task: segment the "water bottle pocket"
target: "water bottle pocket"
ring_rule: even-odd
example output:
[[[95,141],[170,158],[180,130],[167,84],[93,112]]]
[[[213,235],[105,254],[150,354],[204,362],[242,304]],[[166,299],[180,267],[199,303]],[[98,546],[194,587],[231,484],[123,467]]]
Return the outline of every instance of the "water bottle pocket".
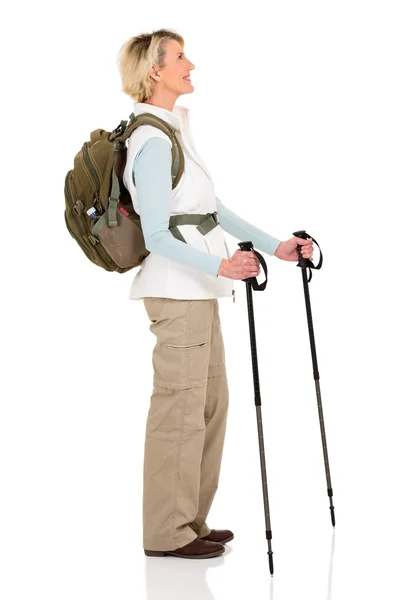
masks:
[[[94,225],[92,229],[92,234],[97,238],[113,261],[121,268],[127,268],[139,265],[148,252],[145,247],[143,235],[142,231],[132,218],[131,216],[127,216],[119,210],[116,210],[117,226],[108,226],[108,213],[106,210]]]

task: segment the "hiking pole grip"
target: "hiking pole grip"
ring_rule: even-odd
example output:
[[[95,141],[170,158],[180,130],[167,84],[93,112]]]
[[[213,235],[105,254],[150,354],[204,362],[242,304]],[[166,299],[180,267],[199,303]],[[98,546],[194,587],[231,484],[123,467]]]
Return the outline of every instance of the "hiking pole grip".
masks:
[[[245,241],[237,243],[242,251],[253,251],[256,255],[260,262],[263,268],[265,276],[265,281],[259,284],[257,281],[256,277],[251,277],[241,280],[245,282],[250,282],[251,285],[254,291],[263,291],[267,285],[268,277],[268,271],[266,262],[264,258],[260,253],[255,250],[251,241]]]
[[[303,269],[310,269],[308,282],[310,282],[312,277],[311,269],[319,269],[322,267],[323,257],[321,249],[318,243],[311,235],[307,234],[305,230],[294,231],[292,235],[304,239],[311,238],[318,247],[320,252],[320,257],[318,265],[315,266],[311,260],[304,258],[301,254],[301,245],[297,244],[297,248],[299,256],[299,262],[296,266],[300,267]]]

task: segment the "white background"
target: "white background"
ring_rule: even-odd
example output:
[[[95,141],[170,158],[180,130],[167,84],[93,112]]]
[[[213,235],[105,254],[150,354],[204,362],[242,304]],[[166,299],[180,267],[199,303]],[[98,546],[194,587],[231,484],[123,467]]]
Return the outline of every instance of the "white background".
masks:
[[[400,108],[398,3],[379,0],[247,2],[90,2],[12,3],[4,16],[1,49],[3,67],[2,152],[2,388],[0,435],[1,599],[67,599],[224,600],[232,597],[282,600],[313,599],[399,598],[399,521],[398,240]],[[324,267],[313,273],[310,289],[336,519],[334,534],[331,525],[300,268],[266,255],[270,280],[265,292],[253,292],[275,569],[274,578],[269,576],[251,363],[245,283],[235,282],[237,301],[219,300],[230,390],[230,409],[219,487],[207,522],[211,528],[230,528],[236,535],[221,558],[194,560],[144,557],[141,515],[144,431],[152,385],[151,354],[155,341],[142,303],[127,300],[135,270],[122,275],[107,272],[90,263],[67,232],[64,222],[64,178],[84,140],[98,127],[111,130],[130,115],[133,100],[123,94],[116,64],[117,51],[129,37],[165,26],[183,34],[186,54],[196,67],[192,74],[194,90],[176,101],[190,109],[195,145],[213,176],[217,194],[232,211],[284,241],[297,229],[305,229],[322,245]],[[232,253],[240,241],[225,234]]]

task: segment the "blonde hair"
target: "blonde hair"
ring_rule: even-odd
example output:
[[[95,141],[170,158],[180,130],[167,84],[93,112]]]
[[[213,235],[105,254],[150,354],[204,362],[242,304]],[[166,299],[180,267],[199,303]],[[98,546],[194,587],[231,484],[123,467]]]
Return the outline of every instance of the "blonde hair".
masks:
[[[155,83],[150,75],[153,64],[156,68],[161,68],[165,65],[166,47],[166,43],[170,40],[175,40],[179,42],[183,48],[184,42],[182,36],[172,30],[166,29],[160,29],[148,34],[141,34],[131,38],[123,44],[118,54],[117,62],[122,82],[122,91],[135,100],[142,103],[152,95]]]

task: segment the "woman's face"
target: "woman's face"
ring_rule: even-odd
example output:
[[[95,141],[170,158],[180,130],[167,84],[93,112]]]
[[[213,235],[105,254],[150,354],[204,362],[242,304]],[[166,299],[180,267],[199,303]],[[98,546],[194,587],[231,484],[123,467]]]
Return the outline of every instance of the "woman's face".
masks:
[[[165,65],[161,69],[157,68],[154,72],[159,74],[159,77],[155,79],[163,90],[170,92],[174,92],[178,96],[182,94],[194,92],[194,88],[190,80],[190,72],[195,67],[185,55],[182,46],[175,40],[169,40],[166,45]],[[185,79],[188,75],[189,79]]]

